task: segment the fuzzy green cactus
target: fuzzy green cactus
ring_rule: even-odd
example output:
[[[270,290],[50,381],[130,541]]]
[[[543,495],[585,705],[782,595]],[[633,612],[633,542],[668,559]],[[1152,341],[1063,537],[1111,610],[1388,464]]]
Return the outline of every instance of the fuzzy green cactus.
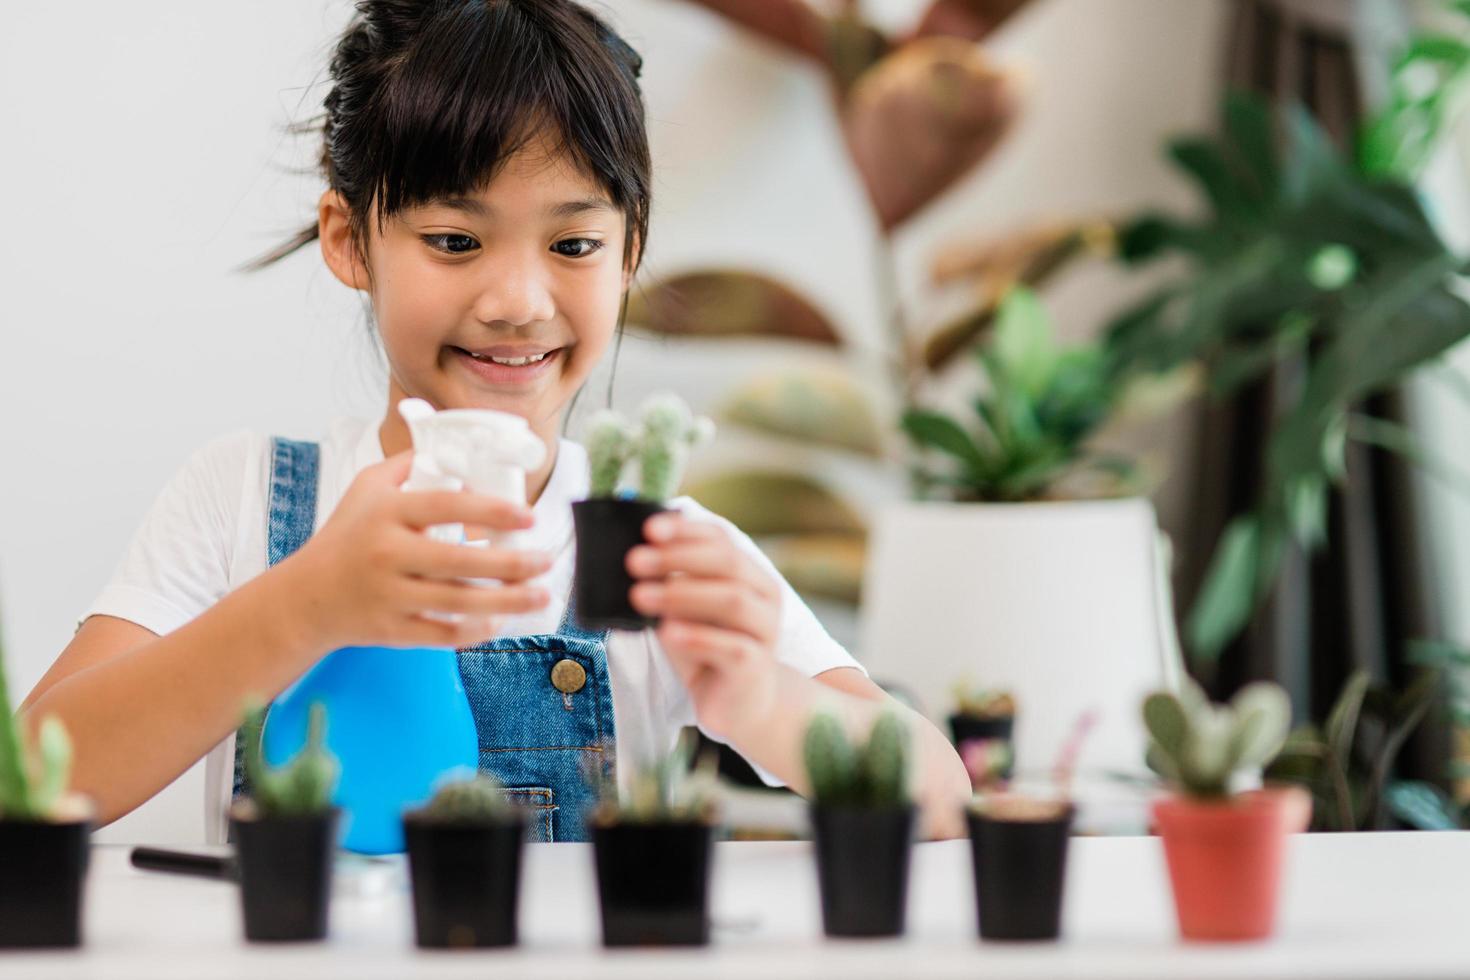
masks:
[[[906,806],[910,800],[909,789],[910,763],[907,725],[899,715],[890,712],[881,715],[873,725],[866,742],[859,748],[850,741],[840,721],[830,714],[819,713],[810,720],[804,740],[803,755],[814,800],[821,805],[868,807]]]
[[[513,817],[516,811],[514,805],[507,799],[503,785],[493,777],[483,774],[476,774],[466,778],[451,779],[441,784],[421,812],[427,818],[441,822],[467,825],[500,824]]]
[[[261,736],[265,715],[264,707],[255,705],[248,709],[245,724],[244,764],[251,798],[262,816],[302,816],[322,812],[331,806],[339,774],[339,760],[326,748],[325,735],[327,718],[325,705],[319,702],[310,707],[307,743],[290,762],[278,767],[267,766],[262,755]]]
[[[24,722],[11,713],[5,670],[3,644],[0,644],[0,817],[10,820],[37,821],[55,818],[68,786],[73,754],[70,738],[61,722],[52,715],[43,719],[38,729],[38,743],[33,749],[26,734]]]
[[[967,681],[959,681],[952,688],[956,704],[957,713],[964,716],[978,718],[1000,718],[1014,716],[1016,711],[1014,695],[1009,690],[977,688]]]
[[[673,496],[685,469],[690,449],[708,440],[713,434],[713,424],[707,419],[693,417],[684,401],[673,395],[655,395],[645,403],[641,416],[642,424],[637,452],[640,469],[640,498],[655,503],[663,503]]]
[[[639,498],[660,505],[673,496],[683,476],[690,450],[714,437],[714,425],[709,419],[693,416],[683,400],[674,395],[664,394],[651,397],[643,406],[639,424],[634,425],[612,410],[600,410],[589,421],[586,438],[590,469],[590,497],[617,497],[623,472],[631,461],[637,460],[640,481]]]
[[[1141,712],[1150,738],[1147,760],[1150,767],[1189,796],[1217,799],[1229,797],[1231,777],[1243,770],[1266,766],[1278,753],[1284,744],[1290,721],[1290,703],[1283,689],[1274,683],[1258,682],[1243,687],[1227,705],[1212,705],[1203,691],[1192,681],[1187,681],[1179,695],[1159,691],[1146,698]]]
[[[587,442],[590,470],[590,494],[594,497],[613,497],[617,492],[622,473],[635,447],[636,437],[628,423],[616,412],[604,409],[596,413],[589,422]]]

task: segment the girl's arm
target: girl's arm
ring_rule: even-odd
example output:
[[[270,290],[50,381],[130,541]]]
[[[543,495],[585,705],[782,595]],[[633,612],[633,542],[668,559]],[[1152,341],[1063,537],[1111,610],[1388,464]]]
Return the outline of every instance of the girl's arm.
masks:
[[[342,646],[378,643],[405,646],[465,646],[496,634],[499,616],[542,608],[550,600],[544,589],[523,583],[549,568],[549,556],[534,552],[470,548],[428,540],[420,530],[432,524],[463,523],[473,528],[520,529],[530,525],[529,511],[471,493],[398,491],[408,472],[411,453],[403,453],[361,472],[325,525],[294,554],[232,592],[180,629],[161,637],[125,620],[100,615],[89,618],[19,710],[32,731],[47,714],[60,717],[73,739],[75,754],[72,788],[93,797],[102,825],[123,815],[163,788],[236,728],[247,698],[272,699],[328,651]],[[458,625],[422,617],[424,610],[464,613]],[[459,577],[498,579],[505,584],[491,588],[461,583]]]
[[[895,712],[908,719],[916,763],[915,794],[923,809],[924,828],[929,836],[952,837],[964,834],[961,807],[972,791],[963,763],[942,733],[928,720],[897,702],[854,668],[836,668],[811,679],[774,658],[780,619],[780,584],[743,552],[720,525],[667,513],[651,518],[644,529],[650,544],[633,549],[628,558],[629,572],[639,580],[631,595],[639,612],[662,617],[656,635],[691,696],[700,725],[802,794],[809,791],[801,755],[805,729],[810,717],[818,708],[838,713],[854,733],[864,733],[882,712]]]

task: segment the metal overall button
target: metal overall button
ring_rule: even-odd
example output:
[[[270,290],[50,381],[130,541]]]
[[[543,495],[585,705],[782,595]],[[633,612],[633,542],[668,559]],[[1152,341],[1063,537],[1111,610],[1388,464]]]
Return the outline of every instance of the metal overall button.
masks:
[[[587,678],[585,669],[577,661],[570,659],[561,659],[553,667],[551,673],[551,680],[554,687],[563,694],[568,695],[578,692],[585,686]]]

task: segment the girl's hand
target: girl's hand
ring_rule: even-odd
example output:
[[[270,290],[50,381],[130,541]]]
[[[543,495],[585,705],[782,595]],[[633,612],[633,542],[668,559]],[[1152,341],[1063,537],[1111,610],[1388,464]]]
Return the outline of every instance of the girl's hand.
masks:
[[[552,558],[545,553],[489,547],[477,548],[431,540],[421,532],[432,524],[463,523],[468,531],[525,529],[533,524],[529,509],[470,492],[400,490],[411,469],[411,450],[360,471],[323,527],[278,567],[291,566],[300,586],[290,594],[299,596],[300,627],[324,650],[351,645],[370,645],[464,647],[484,640],[496,634],[504,615],[541,609],[550,601],[547,591],[526,581],[549,570]],[[443,622],[420,615],[427,611],[464,614],[460,623]],[[497,587],[458,582],[460,577],[500,579]]]
[[[650,517],[643,529],[648,543],[631,549],[625,565],[636,581],[630,599],[639,613],[662,618],[655,634],[692,697],[699,723],[711,733],[723,737],[735,736],[746,726],[760,723],[774,707],[778,672],[774,651],[781,617],[779,584],[737,545],[722,525],[689,519],[672,512]]]

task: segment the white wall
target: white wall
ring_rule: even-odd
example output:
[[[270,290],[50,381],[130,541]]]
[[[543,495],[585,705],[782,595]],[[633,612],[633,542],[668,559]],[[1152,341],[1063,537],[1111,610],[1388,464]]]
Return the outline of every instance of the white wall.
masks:
[[[277,241],[312,213],[318,182],[285,171],[312,161],[316,144],[282,135],[283,124],[316,111],[329,41],[351,10],[342,0],[253,0],[248,4],[80,1],[15,6],[0,33],[0,176],[7,212],[0,241],[0,459],[0,595],[14,700],[23,696],[70,638],[76,617],[101,588],[140,517],[172,470],[207,437],[239,425],[302,438],[320,433],[333,415],[378,413],[384,387],[357,299],[332,280],[313,249],[267,272],[242,276],[231,268]],[[656,215],[648,271],[655,275],[706,262],[736,263],[778,272],[811,294],[856,341],[879,337],[870,220],[839,144],[823,82],[814,71],[677,0],[614,0],[613,15],[643,54],[658,174]],[[998,231],[1030,217],[1189,201],[1159,160],[1164,135],[1205,124],[1213,112],[1222,0],[1040,0],[996,41],[995,51],[1029,72],[1029,105],[1021,128],[993,164],[912,225],[898,243],[909,296],[933,250],[956,233]],[[671,382],[697,400],[772,360],[767,349],[716,360],[669,344],[626,347],[618,378],[619,403]],[[1069,334],[1091,331],[1131,285],[1097,269],[1068,278],[1053,295]],[[918,0],[884,0],[877,14],[894,24],[916,15]]]

